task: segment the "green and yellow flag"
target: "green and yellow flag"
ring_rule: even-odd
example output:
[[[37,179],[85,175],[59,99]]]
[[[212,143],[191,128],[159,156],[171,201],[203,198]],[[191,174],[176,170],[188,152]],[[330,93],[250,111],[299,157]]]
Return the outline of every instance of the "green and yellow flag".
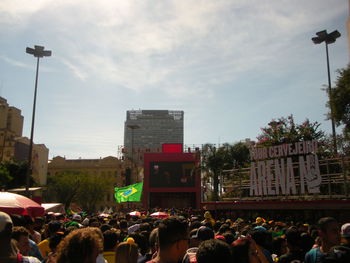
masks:
[[[143,182],[139,183],[119,188],[115,188],[115,198],[117,202],[117,203],[128,202],[137,202],[141,201],[141,198],[143,186]]]

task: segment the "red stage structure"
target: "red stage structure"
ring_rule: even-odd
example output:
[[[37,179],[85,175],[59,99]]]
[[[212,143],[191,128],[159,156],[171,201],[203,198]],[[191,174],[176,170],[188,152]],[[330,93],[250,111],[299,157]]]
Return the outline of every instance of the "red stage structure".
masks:
[[[166,208],[187,208],[191,207],[195,209],[200,208],[201,184],[199,164],[200,160],[199,152],[191,153],[182,153],[182,147],[176,147],[176,145],[163,145],[163,153],[144,153],[144,179],[143,196],[142,200],[144,208],[148,209],[149,208],[159,207]]]

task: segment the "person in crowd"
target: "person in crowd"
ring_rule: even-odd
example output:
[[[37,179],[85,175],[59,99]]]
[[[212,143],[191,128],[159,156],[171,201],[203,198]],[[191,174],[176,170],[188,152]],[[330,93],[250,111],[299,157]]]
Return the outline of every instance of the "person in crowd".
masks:
[[[16,245],[16,241],[12,240],[13,223],[11,217],[7,214],[3,212],[0,212],[0,263],[13,263],[17,262],[30,263],[41,263],[37,258],[28,256],[22,255]],[[28,231],[27,233],[27,239],[28,237]]]
[[[49,239],[49,247],[51,252],[49,254],[47,259],[41,262],[48,263],[56,263],[57,257],[57,248],[62,239],[66,236],[65,235],[63,232],[57,232],[56,234],[52,235]]]
[[[214,234],[213,230],[208,227],[204,226],[200,226],[202,227],[198,228],[196,235],[193,237],[198,240],[198,244],[199,246],[201,242],[211,239],[214,239]]]
[[[287,253],[287,243],[285,238],[281,237],[277,237],[273,238],[271,246],[271,251],[274,262],[278,261],[278,260],[283,254]]]
[[[349,263],[350,261],[350,249],[349,247],[341,246],[335,246],[330,249],[330,250],[324,257],[322,260],[322,263]]]
[[[288,251],[288,252],[283,254],[279,259],[278,263],[289,263],[293,261],[294,260],[298,260],[301,262],[303,262],[305,254],[303,252],[301,248],[301,236],[298,230],[291,228],[286,231],[285,235],[287,243]]]
[[[148,263],[176,263],[181,260],[182,260],[185,254],[188,247],[188,242],[189,238],[188,233],[188,226],[187,222],[183,218],[172,216],[163,220],[162,220],[158,227],[158,250],[155,257]]]
[[[149,251],[143,256],[138,258],[138,263],[145,263],[148,261],[150,261],[155,254],[158,249],[158,228],[154,228],[156,229],[153,229],[149,236]]]
[[[14,226],[12,230],[12,239],[16,240],[17,247],[22,255],[28,256],[30,250],[29,237],[29,232],[25,227],[19,226]]]
[[[197,263],[207,263],[228,262],[232,262],[232,255],[230,247],[226,242],[216,239],[211,239],[205,241],[201,243],[196,254],[196,257]]]
[[[60,221],[53,220],[55,221],[50,221],[47,226],[47,235],[48,237],[39,243],[38,246],[41,254],[44,259],[47,259],[50,252],[52,252],[49,245],[49,238],[58,232],[62,230],[61,229],[62,226]]]
[[[340,232],[340,228],[337,220],[331,217],[324,217],[319,220],[318,223],[319,234],[321,245],[312,249],[306,253],[305,258],[305,263],[321,263],[324,256],[334,246],[340,245],[341,237]]]
[[[271,249],[272,237],[271,233],[267,231],[265,227],[261,226],[256,226],[253,230],[249,232],[249,234],[256,243],[256,246],[262,251],[265,256],[265,257],[270,263],[274,263],[271,252],[269,249]]]
[[[126,242],[123,242],[119,243],[116,249],[115,256],[115,263],[137,263],[137,262],[139,255],[138,251],[138,247],[133,238],[128,238]]]
[[[91,228],[85,228],[79,229],[73,231],[69,234],[62,240],[58,246],[57,251],[57,263],[81,263],[79,262],[88,263],[96,263],[97,256],[98,256],[101,250],[103,250],[103,242],[101,238],[97,232]]]
[[[215,223],[215,221],[212,217],[211,213],[208,211],[207,210],[204,214],[204,220],[201,222],[204,226],[207,222],[208,223],[212,226],[210,227],[213,227]]]
[[[29,234],[29,238],[35,242],[37,244],[41,242],[41,234],[37,231],[34,229],[35,225],[33,218],[28,215],[25,215],[23,219],[24,219],[24,227],[28,230]]]
[[[109,263],[114,263],[115,261],[115,251],[118,244],[119,238],[119,234],[114,230],[108,230],[104,232],[103,231],[104,243],[104,249],[103,256],[107,261]]]
[[[350,248],[350,223],[345,223],[347,224],[343,224],[341,228],[342,246],[345,246]]]
[[[238,239],[232,243],[232,256],[234,260],[234,263],[267,263],[269,262],[266,258],[260,247],[256,245],[255,240],[250,237],[246,237]]]

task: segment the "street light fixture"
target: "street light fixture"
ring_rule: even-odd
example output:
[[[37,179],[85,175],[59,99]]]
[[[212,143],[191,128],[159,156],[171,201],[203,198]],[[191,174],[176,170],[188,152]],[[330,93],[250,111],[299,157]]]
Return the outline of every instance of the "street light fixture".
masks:
[[[31,131],[29,148],[28,159],[28,166],[26,176],[26,194],[29,198],[29,181],[30,175],[32,172],[32,161],[33,139],[34,132],[35,112],[36,108],[37,86],[38,79],[39,65],[39,59],[44,57],[48,57],[51,56],[52,52],[48,50],[44,50],[44,47],[35,45],[33,50],[33,48],[26,47],[26,53],[30,54],[37,58],[36,76],[35,83],[33,106],[32,116]]]
[[[321,31],[316,33],[317,37],[313,37],[312,40],[315,44],[320,44],[325,41],[326,51],[327,62],[328,82],[328,89],[329,101],[331,113],[332,132],[333,140],[333,146],[335,155],[337,155],[337,144],[336,135],[335,124],[333,114],[333,105],[331,99],[331,91],[332,93],[331,86],[330,70],[329,63],[328,44],[331,44],[335,42],[337,38],[338,38],[342,35],[336,30],[328,34],[326,30]]]

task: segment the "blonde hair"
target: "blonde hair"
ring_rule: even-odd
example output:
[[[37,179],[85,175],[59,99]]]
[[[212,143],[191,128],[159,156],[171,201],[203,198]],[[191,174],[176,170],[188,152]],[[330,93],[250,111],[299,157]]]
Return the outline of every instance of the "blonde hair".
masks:
[[[130,242],[129,238],[127,242],[123,242],[118,245],[116,249],[115,262],[116,263],[137,263],[138,257],[138,247],[136,243],[131,241]]]

